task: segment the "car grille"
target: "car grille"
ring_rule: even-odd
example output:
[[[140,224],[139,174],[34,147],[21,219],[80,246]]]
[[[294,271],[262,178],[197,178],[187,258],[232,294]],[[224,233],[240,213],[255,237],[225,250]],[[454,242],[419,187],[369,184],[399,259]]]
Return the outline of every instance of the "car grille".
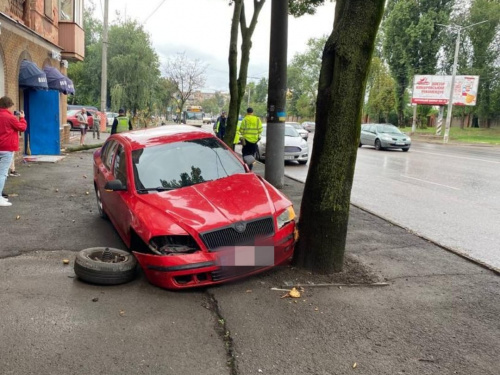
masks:
[[[243,245],[253,245],[256,237],[266,237],[274,235],[274,226],[272,217],[267,217],[267,218],[244,222],[240,222],[224,228],[202,233],[200,236],[209,250],[212,251],[220,247]],[[242,232],[236,230],[240,224],[244,224],[246,226]]]
[[[265,267],[257,266],[229,266],[227,267],[222,267],[215,271],[211,272],[212,280],[214,281],[218,281],[236,277],[244,275],[253,272]]]
[[[300,152],[303,150],[299,147],[293,146],[285,146],[285,153],[293,153]]]

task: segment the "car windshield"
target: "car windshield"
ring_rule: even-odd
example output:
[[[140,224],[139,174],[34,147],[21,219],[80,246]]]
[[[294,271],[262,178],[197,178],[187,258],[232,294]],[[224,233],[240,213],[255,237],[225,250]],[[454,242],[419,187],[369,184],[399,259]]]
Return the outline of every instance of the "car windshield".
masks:
[[[67,116],[73,116],[77,114],[77,113],[81,111],[78,109],[74,109],[72,110],[68,110],[67,112]]]
[[[392,125],[377,125],[376,128],[378,133],[383,133],[398,134],[402,134],[401,132],[396,126]]]
[[[132,156],[136,187],[137,191],[158,190],[169,190],[193,185],[223,178],[240,173],[245,173],[244,167],[235,156],[216,139],[212,138],[205,138],[165,144],[145,148],[133,151]]]
[[[290,125],[286,125],[285,128],[285,136],[294,137],[298,137],[300,136],[296,129],[292,126]]]

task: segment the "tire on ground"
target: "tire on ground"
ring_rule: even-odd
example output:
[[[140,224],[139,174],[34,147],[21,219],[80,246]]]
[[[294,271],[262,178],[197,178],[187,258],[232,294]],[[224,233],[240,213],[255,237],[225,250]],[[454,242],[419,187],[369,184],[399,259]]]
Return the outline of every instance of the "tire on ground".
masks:
[[[115,263],[102,261],[95,258],[101,257],[106,248],[104,247],[95,247],[82,250],[77,253],[74,265],[74,270],[79,279],[93,284],[104,285],[116,285],[128,282],[134,279],[136,272],[137,262],[133,254],[123,250],[112,248],[108,248],[113,257],[119,260]]]

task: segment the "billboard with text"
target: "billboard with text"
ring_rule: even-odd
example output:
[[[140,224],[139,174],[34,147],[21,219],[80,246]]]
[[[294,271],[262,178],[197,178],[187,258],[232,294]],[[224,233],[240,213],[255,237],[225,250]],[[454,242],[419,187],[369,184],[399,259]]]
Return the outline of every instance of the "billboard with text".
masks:
[[[424,75],[415,75],[414,80],[412,100],[412,104],[439,105],[447,105],[449,100],[452,76]],[[477,94],[479,81],[479,76],[455,76],[455,81],[453,95],[453,105],[472,106],[476,105]]]

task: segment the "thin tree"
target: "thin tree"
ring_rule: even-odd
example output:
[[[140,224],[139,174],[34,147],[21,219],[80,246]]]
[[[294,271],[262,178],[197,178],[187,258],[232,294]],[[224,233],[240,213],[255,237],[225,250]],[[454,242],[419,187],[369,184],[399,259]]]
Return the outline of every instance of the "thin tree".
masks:
[[[385,0],[337,0],[333,30],[326,43],[323,54],[316,107],[316,132],[309,170],[304,189],[299,223],[301,235],[295,252],[294,263],[317,273],[328,273],[342,271],[350,206],[350,198],[360,132],[361,115],[366,83],[377,31],[383,14]]]
[[[182,112],[186,102],[195,91],[202,88],[205,84],[206,78],[205,74],[207,66],[198,59],[193,60],[186,57],[185,53],[180,53],[167,61],[164,67],[166,76],[176,87],[176,92],[173,98],[180,113]]]

